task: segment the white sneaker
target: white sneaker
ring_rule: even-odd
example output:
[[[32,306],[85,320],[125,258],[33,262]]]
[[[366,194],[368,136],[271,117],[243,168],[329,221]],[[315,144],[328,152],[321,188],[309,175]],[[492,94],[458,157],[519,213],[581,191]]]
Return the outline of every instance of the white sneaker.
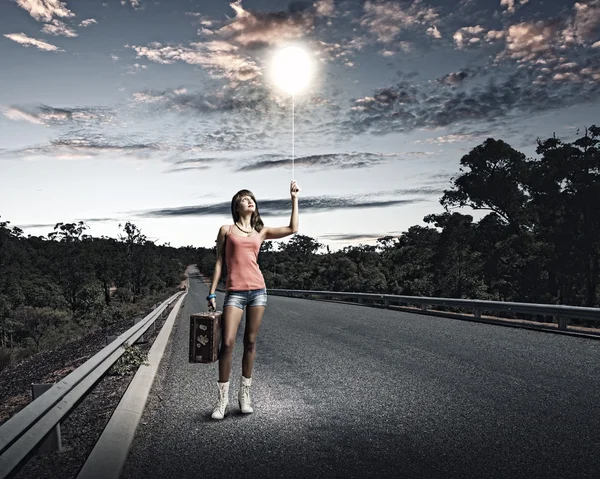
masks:
[[[226,383],[217,382],[218,387],[219,391],[219,397],[216,405],[211,415],[212,419],[216,419],[220,420],[224,418],[224,417],[229,400],[229,381],[225,382]]]
[[[240,387],[238,395],[238,400],[240,409],[242,413],[247,414],[253,413],[253,409],[251,406],[250,389],[252,378],[246,378],[243,376],[241,376],[240,381]]]

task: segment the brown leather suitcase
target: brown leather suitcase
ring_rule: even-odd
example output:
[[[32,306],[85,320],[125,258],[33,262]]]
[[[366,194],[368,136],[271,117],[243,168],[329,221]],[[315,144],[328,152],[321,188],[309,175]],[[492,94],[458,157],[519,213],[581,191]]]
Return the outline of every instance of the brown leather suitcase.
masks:
[[[190,334],[189,361],[196,363],[212,363],[218,360],[221,335],[221,323],[222,311],[208,311],[210,312],[195,313],[190,316]]]

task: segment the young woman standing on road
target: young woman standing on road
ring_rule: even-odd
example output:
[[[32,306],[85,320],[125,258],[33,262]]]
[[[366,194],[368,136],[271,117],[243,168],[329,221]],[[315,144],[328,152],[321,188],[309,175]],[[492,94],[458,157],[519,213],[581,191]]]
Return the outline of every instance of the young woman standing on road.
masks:
[[[301,190],[293,180],[290,185],[290,191],[292,202],[292,212],[289,226],[279,227],[265,227],[261,218],[255,196],[248,190],[241,190],[232,197],[231,210],[234,224],[221,226],[217,238],[217,257],[210,290],[206,299],[210,308],[216,309],[216,289],[221,276],[223,260],[225,257],[228,273],[222,319],[222,336],[219,360],[218,400],[212,414],[212,419],[223,419],[229,400],[229,379],[232,367],[232,358],[237,332],[245,306],[246,308],[246,320],[243,343],[244,347],[238,401],[242,413],[252,413],[250,394],[253,367],[256,351],[256,341],[267,301],[266,284],[257,262],[258,254],[263,241],[286,237],[298,231],[298,195]]]

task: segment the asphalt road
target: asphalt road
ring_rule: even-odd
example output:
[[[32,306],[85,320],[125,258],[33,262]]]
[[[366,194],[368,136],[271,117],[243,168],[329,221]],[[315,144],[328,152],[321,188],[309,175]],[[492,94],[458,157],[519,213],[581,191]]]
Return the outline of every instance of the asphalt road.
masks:
[[[189,291],[169,343],[121,478],[236,478],[283,477],[508,478],[600,478],[600,341],[359,306],[270,296],[258,339],[252,389],[254,415],[240,415],[236,400],[241,370],[243,321],[239,329],[234,358],[228,415],[220,422],[209,418],[217,396],[217,364],[189,364],[188,359],[189,314],[206,310],[207,288],[197,276],[191,276]],[[223,294],[218,293],[218,309],[222,309]]]

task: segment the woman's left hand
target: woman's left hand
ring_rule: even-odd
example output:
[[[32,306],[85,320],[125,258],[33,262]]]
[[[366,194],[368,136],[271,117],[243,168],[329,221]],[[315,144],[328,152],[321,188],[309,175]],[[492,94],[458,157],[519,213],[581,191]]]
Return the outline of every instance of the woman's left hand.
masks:
[[[292,180],[290,186],[290,192],[291,196],[293,199],[298,197],[298,195],[301,190],[299,186],[297,184],[295,180]]]

